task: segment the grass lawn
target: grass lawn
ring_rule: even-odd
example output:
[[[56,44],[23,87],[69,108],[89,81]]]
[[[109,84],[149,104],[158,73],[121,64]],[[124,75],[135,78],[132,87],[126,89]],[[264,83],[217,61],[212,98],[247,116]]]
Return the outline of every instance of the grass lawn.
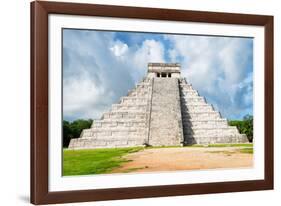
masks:
[[[236,143],[234,144],[210,144],[206,146],[208,147],[253,147],[253,144],[251,143]]]
[[[253,154],[253,147],[249,148],[244,148],[240,149],[240,152],[243,153]]]
[[[132,148],[113,148],[85,150],[63,150],[63,176],[78,175],[83,175],[107,173],[113,169],[120,166],[122,163],[130,161],[122,157],[129,153],[137,152],[143,149],[142,147],[134,147]]]

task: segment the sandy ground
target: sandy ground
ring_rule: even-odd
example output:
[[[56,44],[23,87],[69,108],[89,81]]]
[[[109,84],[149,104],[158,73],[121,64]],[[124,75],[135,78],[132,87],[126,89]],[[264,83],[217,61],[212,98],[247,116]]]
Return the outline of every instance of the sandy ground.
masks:
[[[135,153],[130,154],[124,157],[131,161],[126,163],[119,168],[113,170],[113,173],[134,172],[170,171],[181,170],[193,170],[204,169],[227,168],[236,168],[253,167],[253,154],[240,153],[239,148],[235,147],[211,148],[193,148],[187,147],[185,148],[166,148],[148,149]]]

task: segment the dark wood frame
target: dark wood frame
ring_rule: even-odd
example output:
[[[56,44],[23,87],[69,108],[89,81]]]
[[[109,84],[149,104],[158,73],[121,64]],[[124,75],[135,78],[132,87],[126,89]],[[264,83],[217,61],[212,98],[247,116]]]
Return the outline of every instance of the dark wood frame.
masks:
[[[273,179],[273,96],[273,16],[208,12],[164,9],[98,5],[70,3],[48,2],[35,1],[31,3],[31,203],[36,204],[61,203],[87,201],[107,200],[137,198],[171,196],[198,194],[230,192],[273,189],[274,180]],[[83,190],[52,192],[48,191],[48,14],[63,14],[128,18],[199,22],[264,26],[265,30],[265,49],[264,53],[265,59],[265,75],[264,79],[265,95],[265,118],[264,122],[265,128],[265,143],[264,147],[265,151],[265,180],[259,180],[209,183],[155,186],[124,188]]]

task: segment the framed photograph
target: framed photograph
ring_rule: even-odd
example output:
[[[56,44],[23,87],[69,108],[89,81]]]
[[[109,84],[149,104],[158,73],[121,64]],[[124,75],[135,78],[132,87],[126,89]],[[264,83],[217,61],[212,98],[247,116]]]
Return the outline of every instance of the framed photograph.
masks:
[[[36,204],[46,204],[136,198],[172,196],[273,189],[273,16],[163,9],[36,1],[31,3],[31,203]]]

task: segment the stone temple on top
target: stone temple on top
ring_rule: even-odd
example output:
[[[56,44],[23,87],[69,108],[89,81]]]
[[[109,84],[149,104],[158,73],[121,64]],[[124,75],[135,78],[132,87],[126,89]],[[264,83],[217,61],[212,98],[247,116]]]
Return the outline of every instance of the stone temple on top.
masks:
[[[227,119],[221,117],[220,113],[214,109],[212,105],[207,103],[205,98],[201,96],[185,79],[181,77],[181,69],[179,64],[175,63],[149,63],[146,77],[124,97],[122,97],[118,103],[112,105],[110,110],[106,112],[102,115],[101,119],[93,121],[91,128],[83,130],[79,138],[71,139],[69,147],[74,149],[99,148],[129,147],[134,146],[169,146],[199,144],[226,143],[240,143],[249,142],[245,134],[240,134],[236,127],[228,125]]]

